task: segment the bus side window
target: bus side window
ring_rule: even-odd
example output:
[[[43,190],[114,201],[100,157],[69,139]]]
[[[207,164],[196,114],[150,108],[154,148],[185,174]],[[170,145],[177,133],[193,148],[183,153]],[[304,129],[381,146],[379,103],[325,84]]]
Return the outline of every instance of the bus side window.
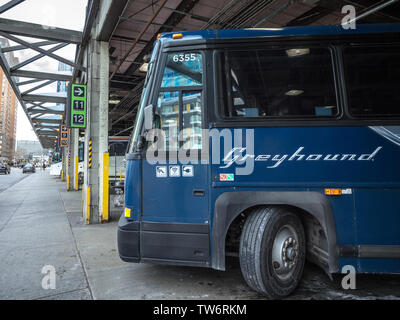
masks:
[[[345,48],[343,52],[349,105],[349,111],[352,116],[367,118],[371,116],[400,116],[400,97],[397,93],[400,85],[400,46],[365,46],[349,47]]]
[[[270,117],[286,118],[295,117],[333,117],[338,115],[338,110],[331,52],[329,48],[292,48],[288,49],[270,49],[239,51],[229,51],[221,53],[220,62],[223,102],[223,113],[224,117],[243,118]]]

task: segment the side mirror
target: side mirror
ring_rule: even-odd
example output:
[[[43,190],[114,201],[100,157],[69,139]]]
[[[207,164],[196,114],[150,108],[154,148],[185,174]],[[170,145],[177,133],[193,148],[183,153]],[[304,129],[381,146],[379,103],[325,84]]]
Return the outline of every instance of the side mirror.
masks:
[[[154,109],[153,105],[149,105],[144,108],[144,127],[145,131],[148,131],[152,129],[153,128],[154,116]]]

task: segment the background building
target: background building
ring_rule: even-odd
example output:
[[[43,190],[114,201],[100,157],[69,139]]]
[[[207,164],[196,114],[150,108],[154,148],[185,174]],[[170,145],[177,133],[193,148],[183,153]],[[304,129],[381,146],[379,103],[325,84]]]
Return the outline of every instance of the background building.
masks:
[[[26,153],[30,153],[39,155],[43,153],[44,150],[43,149],[39,141],[21,140],[20,139],[17,143],[17,152],[25,151]]]
[[[48,149],[43,149],[39,141],[23,140],[19,140],[17,143],[17,149],[15,155],[15,159],[17,162],[24,161],[32,161],[37,162],[44,161],[48,161],[50,153]]]
[[[18,101],[6,76],[2,69],[0,69],[0,158],[5,159],[12,160],[15,153],[16,138],[17,118],[17,109]],[[4,53],[11,66],[12,65],[18,64],[18,58],[13,56],[12,52],[8,53]],[[0,39],[0,43],[1,47],[5,47],[9,46],[8,40],[4,39]]]
[[[61,62],[59,62],[58,71],[67,72],[71,72],[73,71],[73,67],[68,65]],[[66,82],[64,81],[58,81],[57,84],[57,92],[67,92]]]

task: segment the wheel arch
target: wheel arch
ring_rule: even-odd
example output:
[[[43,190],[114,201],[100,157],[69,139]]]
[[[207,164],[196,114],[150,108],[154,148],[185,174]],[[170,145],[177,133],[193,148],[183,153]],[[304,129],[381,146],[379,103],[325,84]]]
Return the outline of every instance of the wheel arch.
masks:
[[[220,195],[215,202],[212,230],[211,236],[212,240],[211,256],[212,268],[219,270],[225,270],[225,246],[226,238],[229,228],[234,220],[243,212],[252,207],[277,205],[294,207],[306,212],[317,220],[324,231],[328,247],[328,273],[334,273],[338,272],[337,240],[335,222],[331,205],[328,199],[320,193],[307,191],[271,192],[258,191],[254,192],[242,191],[244,192],[227,192]]]

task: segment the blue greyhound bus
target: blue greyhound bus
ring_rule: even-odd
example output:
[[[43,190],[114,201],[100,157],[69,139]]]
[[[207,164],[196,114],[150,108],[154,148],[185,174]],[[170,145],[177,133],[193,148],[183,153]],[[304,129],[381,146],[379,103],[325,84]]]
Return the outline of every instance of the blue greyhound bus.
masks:
[[[345,30],[340,26],[318,26],[232,30],[211,30],[162,34],[155,43],[134,129],[128,146],[125,194],[125,212],[118,224],[118,243],[120,258],[125,261],[206,267],[225,271],[225,258],[229,255],[238,256],[244,279],[251,288],[270,298],[278,299],[290,294],[301,280],[305,259],[318,265],[329,275],[343,272],[351,265],[357,273],[400,273],[400,82],[400,24],[358,25],[356,29]]]

